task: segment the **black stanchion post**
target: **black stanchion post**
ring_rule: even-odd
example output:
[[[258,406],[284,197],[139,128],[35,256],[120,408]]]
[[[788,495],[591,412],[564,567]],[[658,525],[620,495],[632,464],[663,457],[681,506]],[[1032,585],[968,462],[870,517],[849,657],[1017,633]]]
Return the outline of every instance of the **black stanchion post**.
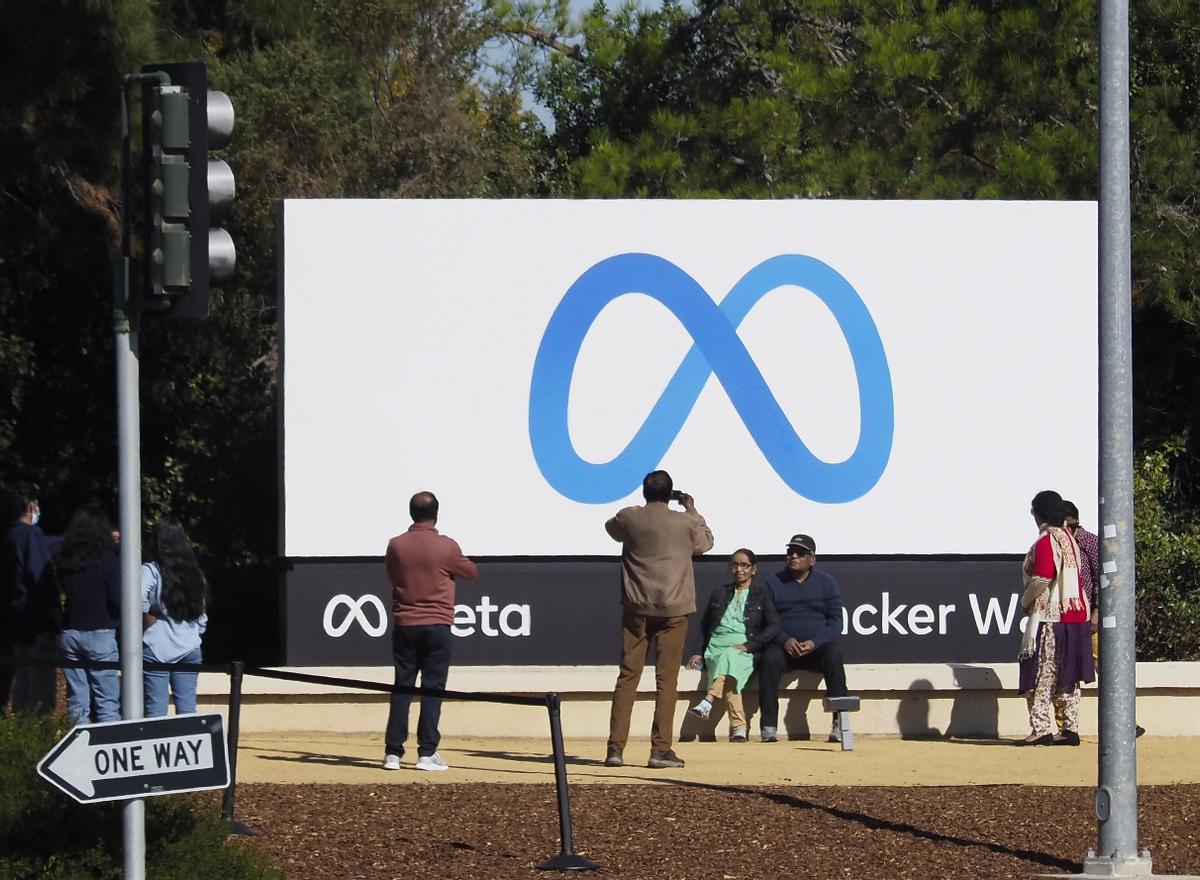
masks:
[[[599,864],[573,852],[570,806],[560,714],[560,696],[556,693],[547,693],[545,699],[549,715],[550,723],[560,828],[561,850],[558,855],[539,865],[539,869],[552,870],[596,870]]]
[[[230,680],[227,741],[230,781],[223,798],[223,818],[229,827],[230,833],[247,836],[257,836],[258,832],[234,818],[237,777],[237,763],[240,713],[244,665],[243,661],[230,661],[228,672]]]

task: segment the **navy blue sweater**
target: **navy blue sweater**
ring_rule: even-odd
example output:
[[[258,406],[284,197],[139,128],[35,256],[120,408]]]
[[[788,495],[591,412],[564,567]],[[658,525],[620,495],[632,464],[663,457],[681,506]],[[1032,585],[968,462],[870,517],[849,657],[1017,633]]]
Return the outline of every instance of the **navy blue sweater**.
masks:
[[[0,539],[0,601],[4,606],[0,615],[0,622],[7,621],[14,639],[21,644],[27,644],[43,633],[57,632],[61,614],[59,598],[59,585],[50,561],[57,539],[48,538],[39,527],[18,520],[13,522]]]
[[[64,616],[62,626],[64,630],[93,630],[117,628],[120,610],[121,593],[119,556],[113,551],[105,551],[100,558],[81,570],[60,576],[66,599]]]
[[[832,576],[814,568],[803,582],[796,583],[786,571],[770,576],[765,584],[772,594],[781,625],[776,642],[782,645],[791,637],[801,641],[812,640],[817,647],[833,641],[843,628],[842,602],[836,582]]]

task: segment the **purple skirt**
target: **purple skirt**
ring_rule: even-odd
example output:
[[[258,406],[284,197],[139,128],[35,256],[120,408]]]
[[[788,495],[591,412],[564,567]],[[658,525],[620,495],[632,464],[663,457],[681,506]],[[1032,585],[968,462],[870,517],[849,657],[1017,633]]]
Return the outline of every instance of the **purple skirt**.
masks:
[[[1042,623],[1039,628],[1036,649],[1031,657],[1021,660],[1019,664],[1019,693],[1032,692],[1036,685],[1041,648],[1046,626],[1053,626],[1055,638],[1055,664],[1057,672],[1056,692],[1071,692],[1080,684],[1094,682],[1095,672],[1091,644],[1091,625],[1089,621],[1074,623]]]

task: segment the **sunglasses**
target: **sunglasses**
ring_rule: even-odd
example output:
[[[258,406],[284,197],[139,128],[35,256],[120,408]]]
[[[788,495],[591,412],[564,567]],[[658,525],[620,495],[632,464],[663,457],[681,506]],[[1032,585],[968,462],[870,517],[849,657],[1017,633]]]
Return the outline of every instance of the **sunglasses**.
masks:
[[[785,551],[785,556],[796,556],[803,557],[811,555],[811,551],[804,548],[800,548],[788,547]]]

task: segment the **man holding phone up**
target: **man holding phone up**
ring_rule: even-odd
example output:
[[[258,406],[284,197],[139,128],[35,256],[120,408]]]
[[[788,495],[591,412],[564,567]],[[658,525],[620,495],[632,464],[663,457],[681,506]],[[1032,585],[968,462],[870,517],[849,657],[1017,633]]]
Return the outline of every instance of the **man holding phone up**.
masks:
[[[627,741],[636,692],[652,639],[656,642],[656,706],[651,736],[652,746],[647,767],[660,769],[684,767],[684,762],[672,751],[674,716],[677,699],[677,683],[687,632],[687,616],[697,610],[692,558],[713,548],[713,535],[688,494],[674,491],[669,473],[659,470],[646,475],[643,482],[644,505],[622,509],[604,525],[610,537],[623,544],[621,561],[622,653],[612,704],[606,766],[623,767],[623,751]],[[682,511],[667,507],[672,499],[683,507]]]

